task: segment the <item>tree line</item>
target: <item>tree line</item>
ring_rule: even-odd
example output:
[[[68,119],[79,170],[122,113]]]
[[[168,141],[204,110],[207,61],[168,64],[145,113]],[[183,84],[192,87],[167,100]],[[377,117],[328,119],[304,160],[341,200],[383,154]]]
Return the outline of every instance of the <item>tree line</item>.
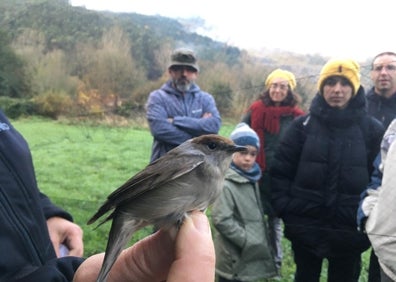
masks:
[[[222,116],[238,117],[251,101],[257,97],[263,89],[265,77],[275,68],[281,67],[294,72],[299,81],[297,91],[302,97],[303,103],[307,104],[315,90],[316,77],[308,74],[317,74],[327,58],[317,55],[300,55],[287,52],[272,52],[266,56],[256,56],[238,48],[200,35],[189,29],[191,25],[182,25],[180,21],[158,16],[146,16],[133,13],[116,13],[91,11],[81,7],[72,7],[67,0],[4,0],[0,5],[0,94],[2,106],[13,116],[24,114],[39,114],[55,118],[61,115],[75,116],[79,115],[114,114],[129,116],[134,112],[143,110],[149,92],[158,87],[168,79],[166,70],[170,53],[175,47],[186,46],[193,48],[197,53],[201,70],[198,80],[200,87],[214,96]]]

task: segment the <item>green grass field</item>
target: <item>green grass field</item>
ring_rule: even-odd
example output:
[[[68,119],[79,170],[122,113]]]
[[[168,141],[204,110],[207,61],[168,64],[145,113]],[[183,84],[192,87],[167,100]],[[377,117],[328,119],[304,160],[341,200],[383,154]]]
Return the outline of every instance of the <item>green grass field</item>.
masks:
[[[87,220],[92,216],[108,195],[136,173],[148,164],[151,148],[152,138],[148,129],[130,126],[125,127],[79,124],[70,125],[62,122],[32,118],[13,121],[13,125],[22,133],[29,143],[32,152],[39,186],[41,190],[51,198],[53,202],[71,212],[75,220],[84,230],[85,256],[104,251],[110,224],[106,223],[95,229],[96,225],[86,225]],[[284,258],[282,270],[282,279],[276,281],[293,281],[294,266],[289,241],[283,240]],[[361,281],[367,281],[367,271],[368,251],[363,255],[363,263]],[[151,232],[151,228],[147,228],[135,234],[132,243],[144,237]],[[234,126],[230,123],[222,126],[220,134],[228,137]],[[322,281],[326,281],[326,275],[324,270]]]

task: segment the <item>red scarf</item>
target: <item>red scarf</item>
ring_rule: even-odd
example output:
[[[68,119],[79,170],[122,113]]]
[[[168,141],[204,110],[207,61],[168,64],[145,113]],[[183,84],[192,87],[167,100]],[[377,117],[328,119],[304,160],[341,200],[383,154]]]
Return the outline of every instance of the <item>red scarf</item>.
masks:
[[[273,134],[279,134],[280,128],[280,117],[287,115],[293,115],[294,117],[299,116],[305,113],[299,108],[295,106],[267,106],[260,100],[256,100],[258,101],[253,102],[249,109],[251,113],[251,128],[257,133],[259,137],[261,150],[260,150],[256,160],[259,165],[264,172],[266,168],[265,154],[264,150],[265,138],[265,132]]]

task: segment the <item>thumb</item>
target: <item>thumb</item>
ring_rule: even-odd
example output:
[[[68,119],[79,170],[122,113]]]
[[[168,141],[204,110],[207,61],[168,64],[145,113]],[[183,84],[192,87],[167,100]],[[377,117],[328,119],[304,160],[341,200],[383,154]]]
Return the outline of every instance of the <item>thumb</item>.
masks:
[[[196,210],[184,221],[179,231],[176,239],[175,254],[175,259],[171,266],[167,281],[171,282],[190,281],[213,282],[215,275],[215,254],[209,222],[205,214]]]

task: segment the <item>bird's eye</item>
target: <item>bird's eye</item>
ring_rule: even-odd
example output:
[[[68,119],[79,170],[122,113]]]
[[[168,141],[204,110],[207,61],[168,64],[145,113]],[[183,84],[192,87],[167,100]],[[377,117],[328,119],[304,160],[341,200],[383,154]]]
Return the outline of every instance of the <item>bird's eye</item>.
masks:
[[[207,147],[211,150],[215,150],[217,148],[217,144],[214,142],[209,142],[208,144],[207,142]]]

